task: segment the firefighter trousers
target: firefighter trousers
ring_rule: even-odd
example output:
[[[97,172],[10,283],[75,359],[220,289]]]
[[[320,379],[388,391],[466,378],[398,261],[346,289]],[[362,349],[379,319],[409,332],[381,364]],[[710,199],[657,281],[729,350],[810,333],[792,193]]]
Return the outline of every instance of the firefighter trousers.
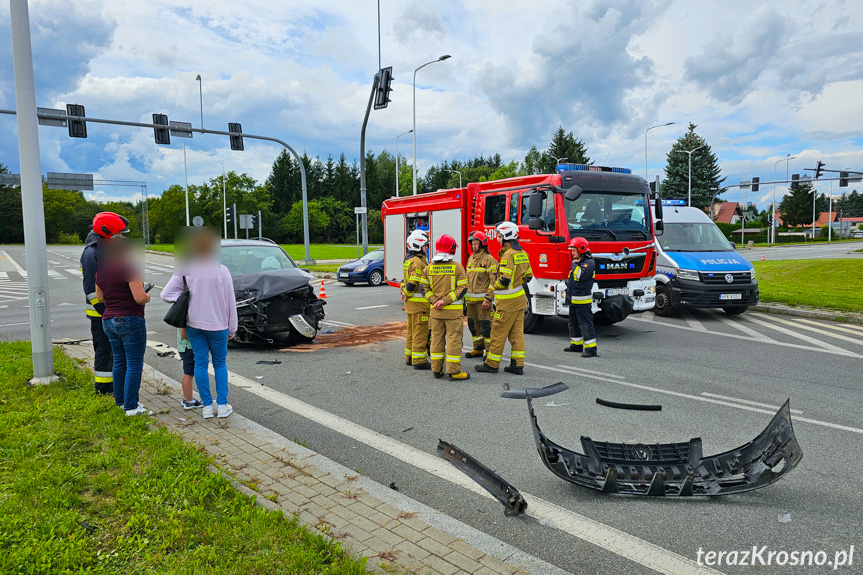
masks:
[[[512,311],[497,311],[492,314],[492,319],[490,344],[487,350],[485,363],[490,367],[497,368],[501,360],[506,341],[510,341],[511,349],[510,356],[516,366],[523,367],[525,356],[524,331],[524,309]]]
[[[461,362],[463,327],[463,318],[443,319],[432,317],[430,321],[431,325],[431,343],[430,352],[432,372],[441,373],[445,361],[447,374],[456,374],[461,373]]]
[[[101,317],[97,318],[90,317],[90,323],[91,335],[94,351],[94,387],[96,392],[102,394],[113,394],[113,353],[110,342],[104,331]]]
[[[569,317],[568,321],[570,338],[571,345],[583,345],[584,349],[596,348],[596,336],[594,327],[592,305],[590,304],[569,304]]]
[[[428,355],[427,350],[429,331],[429,312],[407,313],[406,341],[405,352],[405,363],[409,362],[415,365],[423,364],[428,361]]]
[[[466,305],[468,328],[471,334],[474,350],[482,350],[490,346],[491,322],[490,309],[482,309],[482,302],[467,302]]]

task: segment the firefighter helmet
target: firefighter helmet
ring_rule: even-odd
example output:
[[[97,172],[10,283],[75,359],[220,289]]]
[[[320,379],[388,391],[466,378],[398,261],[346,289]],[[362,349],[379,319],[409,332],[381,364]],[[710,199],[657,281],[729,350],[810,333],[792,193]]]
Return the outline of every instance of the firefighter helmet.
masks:
[[[518,239],[518,226],[512,222],[506,221],[499,224],[496,228],[496,232],[503,237],[503,241],[507,241],[514,240]]]
[[[474,231],[469,234],[468,240],[468,244],[473,248],[472,240],[476,240],[480,241],[481,247],[487,247],[488,243],[488,236],[484,232],[480,231]]]
[[[109,238],[116,234],[129,232],[128,223],[127,219],[113,212],[100,212],[94,217],[92,229],[95,233],[104,238]]]
[[[571,240],[568,245],[570,250],[575,250],[579,254],[583,254],[589,251],[589,246],[588,241],[581,237],[576,237]]]
[[[456,241],[451,235],[444,234],[437,239],[435,246],[435,251],[438,253],[443,253],[454,254],[458,246]]]
[[[412,251],[421,251],[429,242],[428,236],[422,230],[415,230],[407,237],[406,244],[407,248]]]

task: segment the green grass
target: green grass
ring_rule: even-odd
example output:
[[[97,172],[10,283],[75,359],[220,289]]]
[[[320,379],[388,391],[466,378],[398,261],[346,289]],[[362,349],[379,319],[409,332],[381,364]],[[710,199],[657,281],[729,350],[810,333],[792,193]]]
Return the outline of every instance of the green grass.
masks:
[[[318,244],[310,244],[310,254],[312,259],[319,260],[340,259],[349,260],[353,260],[357,258],[357,250],[356,245],[340,245]],[[282,246],[294,259],[299,260],[305,258],[305,250],[303,244],[282,244]],[[383,246],[378,245],[374,246],[370,245],[369,250],[375,249]]]
[[[155,251],[170,253],[174,253],[174,244],[151,244],[148,249]]]
[[[366,559],[354,560],[338,544],[297,524],[297,519],[257,507],[252,499],[236,491],[222,476],[208,473],[209,458],[164,428],[153,429],[147,417],[127,418],[113,403],[113,398],[96,396],[92,391],[92,375],[59,351],[55,352],[55,369],[63,374],[60,382],[32,388],[25,385],[31,375],[29,342],[0,343],[0,573],[31,574],[89,573],[106,574],[178,574],[205,573],[233,574],[306,573],[325,574],[362,573]]]
[[[304,269],[307,269],[311,271],[324,272],[336,273],[340,265],[338,264],[325,264],[321,265],[306,266]]]
[[[862,313],[863,307],[863,261],[856,259],[818,259],[813,260],[763,261],[753,261],[758,279],[761,300],[765,302],[775,302],[795,306],[808,306]]]

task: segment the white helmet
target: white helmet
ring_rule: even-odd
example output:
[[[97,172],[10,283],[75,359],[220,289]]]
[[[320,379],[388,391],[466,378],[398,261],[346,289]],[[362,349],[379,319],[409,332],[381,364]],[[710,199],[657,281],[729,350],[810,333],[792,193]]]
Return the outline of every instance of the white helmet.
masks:
[[[508,241],[518,239],[518,227],[514,222],[506,221],[499,224],[496,228],[496,232],[502,236],[504,241]]]
[[[429,242],[428,237],[424,231],[420,230],[415,230],[407,237],[406,244],[407,248],[412,251],[421,251]]]

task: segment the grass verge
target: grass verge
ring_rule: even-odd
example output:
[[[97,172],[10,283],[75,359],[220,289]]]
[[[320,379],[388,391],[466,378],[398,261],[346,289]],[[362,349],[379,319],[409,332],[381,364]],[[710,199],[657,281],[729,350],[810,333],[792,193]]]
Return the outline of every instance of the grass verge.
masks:
[[[312,259],[319,260],[337,259],[352,260],[357,259],[357,249],[355,245],[310,244],[310,254]],[[303,244],[281,244],[282,248],[289,253],[291,257],[297,260],[302,260],[305,256],[305,249]],[[374,246],[370,245],[369,250],[376,249],[383,246]]]
[[[325,272],[336,273],[341,265],[337,264],[325,264],[319,265],[306,266],[305,269],[309,269],[310,271]]]
[[[113,403],[113,398],[96,396],[92,391],[92,375],[58,350],[55,354],[55,368],[63,374],[59,383],[31,388],[24,384],[32,376],[29,342],[0,343],[0,573],[79,573],[132,574],[155,573],[179,574],[196,573],[245,574],[284,573],[350,574],[363,572],[365,559],[355,560],[341,549],[340,544],[305,529],[296,519],[258,507],[252,499],[236,491],[223,477],[208,472],[209,458],[164,428],[152,430],[148,417],[127,418]]]
[[[858,259],[819,259],[815,260],[753,261],[758,278],[761,300],[765,302],[774,302],[797,306],[808,306],[854,312],[863,312],[863,263]]]
[[[148,249],[154,251],[164,252],[169,253],[174,253],[174,244],[151,244]]]

